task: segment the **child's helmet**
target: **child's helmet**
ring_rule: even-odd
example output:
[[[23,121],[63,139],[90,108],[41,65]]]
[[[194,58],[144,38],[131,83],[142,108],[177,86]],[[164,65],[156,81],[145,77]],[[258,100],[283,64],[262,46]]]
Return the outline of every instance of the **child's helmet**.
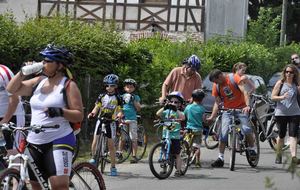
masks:
[[[171,92],[171,93],[167,95],[167,99],[169,100],[173,97],[176,97],[183,105],[184,101],[184,98],[181,92],[177,91],[175,91]]]
[[[200,101],[205,97],[205,92],[201,89],[195,89],[192,93],[192,98],[193,98]]]
[[[119,81],[119,77],[117,75],[113,74],[108,74],[110,75],[106,75],[103,80],[103,83],[107,85],[108,84],[117,85]]]
[[[137,86],[137,82],[133,79],[130,78],[126,79],[123,81],[124,85],[129,84],[133,85],[135,88]]]
[[[190,56],[186,64],[197,71],[199,70],[201,66],[201,62],[199,58],[195,55],[191,55],[193,56]]]

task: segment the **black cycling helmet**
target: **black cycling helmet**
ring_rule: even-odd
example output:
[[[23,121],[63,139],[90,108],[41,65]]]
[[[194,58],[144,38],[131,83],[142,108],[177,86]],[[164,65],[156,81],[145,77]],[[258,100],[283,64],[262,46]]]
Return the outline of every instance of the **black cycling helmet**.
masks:
[[[106,75],[103,80],[103,83],[106,85],[110,84],[113,85],[117,85],[119,81],[119,77],[117,75],[113,74],[108,74],[110,75]]]
[[[201,89],[195,89],[192,93],[192,98],[199,101],[202,101],[205,96],[205,92]]]
[[[42,51],[41,50],[40,55],[44,57],[44,59],[49,59],[47,60],[59,62],[65,65],[69,65],[73,63],[73,57],[74,57],[72,53],[67,49],[63,47],[58,47],[52,44],[48,44],[46,48]]]
[[[129,84],[133,85],[135,88],[137,86],[137,82],[133,79],[132,78],[128,78],[123,81],[124,85]]]

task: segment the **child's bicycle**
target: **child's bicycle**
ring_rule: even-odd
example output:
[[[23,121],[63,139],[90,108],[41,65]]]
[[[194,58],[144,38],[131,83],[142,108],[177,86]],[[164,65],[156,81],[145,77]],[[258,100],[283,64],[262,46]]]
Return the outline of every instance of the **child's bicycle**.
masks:
[[[154,145],[150,151],[149,156],[149,163],[150,169],[154,176],[158,178],[159,179],[163,179],[168,178],[171,174],[173,170],[174,164],[176,168],[175,159],[175,155],[172,155],[170,151],[171,145],[170,132],[174,127],[175,124],[179,123],[173,120],[169,120],[171,121],[159,121],[156,125],[155,123],[154,127],[161,127],[161,125],[164,129],[164,138],[158,143]],[[185,174],[188,168],[189,154],[190,156],[188,143],[185,141],[181,141],[181,147],[180,156],[182,160],[182,164],[181,169],[182,174]]]
[[[29,151],[28,146],[32,146],[26,141],[26,135],[28,131],[32,131],[36,133],[42,132],[47,128],[56,128],[60,125],[50,126],[40,126],[36,125],[25,127],[18,127],[13,123],[8,124],[4,124],[0,126],[2,130],[8,130],[13,131],[14,136],[18,132],[20,132],[22,137],[17,148],[18,154],[14,155],[11,155],[7,158],[8,162],[8,167],[1,172],[0,177],[0,190],[6,190],[17,189],[22,190],[31,189],[27,181],[29,180],[28,169],[31,169],[38,180],[38,182],[43,190],[49,190],[50,188],[48,182],[43,178],[42,174],[39,169],[36,165]],[[80,189],[101,190],[106,189],[104,181],[101,174],[98,169],[91,164],[86,162],[81,162],[83,163],[78,163],[72,166],[72,171],[70,176],[70,180],[69,189]]]

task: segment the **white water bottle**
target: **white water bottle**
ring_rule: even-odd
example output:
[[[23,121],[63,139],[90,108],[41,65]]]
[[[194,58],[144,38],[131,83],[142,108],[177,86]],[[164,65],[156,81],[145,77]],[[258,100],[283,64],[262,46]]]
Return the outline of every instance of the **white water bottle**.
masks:
[[[42,70],[44,66],[43,62],[34,62],[33,60],[32,64],[28,65],[22,67],[21,70],[22,74],[26,76],[27,75],[33,74],[35,73],[39,73],[41,70],[42,72]]]

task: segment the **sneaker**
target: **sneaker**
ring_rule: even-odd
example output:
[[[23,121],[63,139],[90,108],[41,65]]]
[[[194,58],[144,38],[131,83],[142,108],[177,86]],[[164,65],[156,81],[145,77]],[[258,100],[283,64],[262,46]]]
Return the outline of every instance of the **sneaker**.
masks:
[[[292,161],[291,161],[293,165],[299,165],[300,164],[300,160],[295,156],[293,158],[292,156]]]
[[[96,164],[95,158],[94,160],[93,158],[89,160],[89,163],[93,165],[97,165]]]
[[[113,166],[110,170],[110,176],[118,176],[118,173],[116,168],[114,167]]]
[[[200,162],[196,162],[195,165],[196,168],[201,168],[202,167]]]
[[[130,161],[131,164],[136,163],[138,163],[138,160],[134,155]]]
[[[257,156],[257,154],[255,150],[250,150],[252,149],[248,150],[248,151],[250,158],[251,161],[255,161],[255,160]]]
[[[122,152],[116,152],[116,157],[120,160],[122,160],[123,159]]]
[[[216,161],[211,164],[211,166],[216,168],[220,168],[224,166],[224,161],[222,159],[218,158]]]
[[[281,154],[277,154],[276,156],[275,163],[278,164],[282,164],[282,155]]]
[[[177,177],[179,177],[183,175],[184,174],[180,171],[179,170],[175,171],[175,172],[174,176]]]

